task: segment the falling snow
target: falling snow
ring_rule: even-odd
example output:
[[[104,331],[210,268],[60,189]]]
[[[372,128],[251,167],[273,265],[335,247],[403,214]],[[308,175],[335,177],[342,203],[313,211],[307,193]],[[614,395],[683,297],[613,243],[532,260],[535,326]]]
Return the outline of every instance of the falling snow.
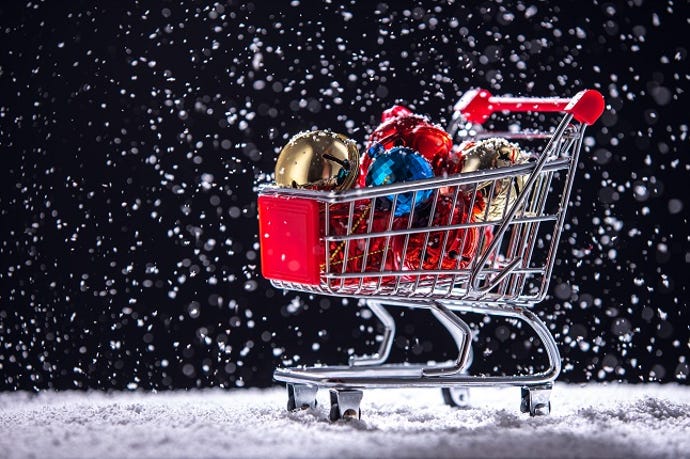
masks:
[[[379,326],[351,300],[302,296],[275,290],[259,275],[255,201],[257,185],[270,182],[276,154],[293,133],[321,126],[345,133],[361,145],[384,109],[399,101],[445,125],[459,93],[480,85],[496,94],[569,95],[586,86],[601,90],[609,104],[601,121],[588,132],[548,298],[537,310],[556,336],[565,359],[563,377],[572,380],[687,381],[689,348],[686,274],[689,257],[684,181],[688,174],[687,39],[673,30],[687,30],[687,6],[682,2],[587,2],[588,15],[537,2],[495,2],[476,7],[453,1],[405,7],[383,2],[344,6],[327,1],[317,12],[299,1],[263,10],[260,2],[68,5],[32,1],[1,6],[0,129],[4,178],[0,200],[0,389],[88,388],[147,389],[268,385],[275,365],[340,360],[375,345]],[[484,356],[506,364],[526,357],[531,338],[512,324],[476,319],[473,327],[486,333],[477,344]],[[405,322],[394,345],[400,359],[444,358],[445,344],[432,340],[427,320],[404,310],[398,316]],[[549,128],[546,119],[525,117],[514,122],[518,128]]]

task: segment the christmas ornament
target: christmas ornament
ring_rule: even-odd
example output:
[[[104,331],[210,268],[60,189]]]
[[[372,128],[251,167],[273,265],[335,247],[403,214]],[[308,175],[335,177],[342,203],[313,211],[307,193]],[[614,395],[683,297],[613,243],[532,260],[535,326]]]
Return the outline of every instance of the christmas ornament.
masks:
[[[275,175],[277,185],[283,187],[302,188],[322,190],[344,190],[352,187],[358,173],[359,153],[356,144],[345,136],[329,131],[318,130],[297,134],[283,148],[280,153],[276,164]]]
[[[442,128],[429,122],[426,118],[415,114],[403,106],[395,106],[383,112],[382,123],[372,133],[369,140],[369,149],[376,142],[382,144],[387,151],[395,146],[402,146],[411,148],[419,153],[431,163],[448,155],[452,147],[452,138]],[[364,187],[367,173],[373,159],[366,152],[362,158],[359,177],[357,182],[359,187]]]
[[[478,253],[479,228],[475,227],[459,229],[443,229],[451,225],[463,224],[473,221],[469,206],[468,197],[460,193],[455,201],[451,195],[440,195],[431,224],[429,223],[430,215],[422,216],[416,221],[415,227],[432,227],[440,229],[429,233],[419,233],[410,236],[405,247],[405,237],[401,236],[395,239],[394,251],[398,252],[398,258],[403,261],[402,270],[454,270],[467,268]]]
[[[450,152],[452,147],[452,140],[449,134],[439,127],[430,124],[416,126],[412,131],[408,140],[411,148],[419,152],[432,164],[446,159]]]
[[[464,141],[462,144],[453,146],[448,154],[444,156],[438,155],[432,164],[435,175],[441,177],[447,177],[461,173],[464,161],[464,152],[476,143],[473,141]]]
[[[394,276],[366,276],[366,273],[378,273],[382,270],[387,271],[395,271],[396,261],[389,250],[384,261],[384,253],[386,249],[386,240],[390,246],[390,236],[370,237],[370,233],[384,233],[389,230],[390,210],[376,209],[372,210],[371,201],[355,201],[352,211],[352,218],[350,218],[350,203],[331,204],[329,211],[329,233],[335,235],[362,236],[350,239],[348,244],[344,241],[330,241],[329,246],[329,259],[330,273],[363,273],[363,285],[371,285],[372,282],[386,284],[395,280]],[[360,281],[356,278],[344,279],[345,285],[357,285]],[[342,280],[335,279],[330,282],[334,285],[339,285]],[[395,229],[400,228],[399,224],[392,227]],[[320,269],[325,272],[325,264]]]
[[[510,166],[527,161],[528,157],[521,153],[517,145],[500,138],[494,138],[474,143],[468,144],[462,154],[462,167],[459,173],[464,173]],[[474,215],[476,221],[499,221],[503,216],[507,207],[513,204],[524,187],[527,176],[519,176],[501,179],[496,181],[492,191],[492,181],[490,180],[478,184]]]
[[[392,116],[396,111],[394,106],[389,114],[384,113],[381,119],[386,119],[372,133],[370,136],[367,149],[362,157],[357,185],[361,188],[366,187],[366,178],[368,171],[373,159],[369,152],[376,142],[381,144],[386,151],[396,146],[409,146],[406,139],[415,127],[424,123],[424,119],[420,116],[413,114],[407,110],[396,110],[402,115]]]
[[[403,116],[411,115],[414,113],[406,107],[399,105],[395,105],[388,109],[383,112],[381,118],[381,122],[385,122],[392,118]]]
[[[379,186],[430,178],[434,176],[431,165],[420,154],[409,148],[401,147],[395,147],[386,151],[381,144],[376,143],[369,149],[368,154],[373,160],[366,177],[365,184],[369,186]],[[394,194],[386,197],[391,203],[395,202],[395,217],[399,217],[410,213],[412,208],[416,208],[428,201],[432,194],[432,190],[423,190],[416,192],[409,192],[397,194],[397,201]]]

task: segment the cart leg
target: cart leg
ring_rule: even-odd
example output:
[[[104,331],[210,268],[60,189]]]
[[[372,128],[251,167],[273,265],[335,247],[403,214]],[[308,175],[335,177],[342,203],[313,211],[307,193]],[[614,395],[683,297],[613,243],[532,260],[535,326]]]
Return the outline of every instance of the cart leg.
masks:
[[[432,313],[449,332],[457,345],[459,353],[458,357],[453,366],[439,366],[424,368],[423,375],[432,377],[434,376],[453,375],[459,373],[468,366],[471,348],[471,329],[462,319],[445,306],[439,302],[432,302],[430,306]]]
[[[547,354],[549,362],[549,369],[544,372],[545,380],[544,385],[552,386],[552,382],[557,378],[561,370],[561,359],[556,342],[546,326],[534,313],[527,309],[523,308],[515,308],[519,312],[513,316],[524,321],[534,330],[541,341]]]
[[[361,413],[360,404],[363,396],[363,392],[359,390],[347,390],[331,389],[330,394],[331,408],[329,418],[332,422],[334,422],[340,419],[361,419]]]
[[[365,303],[379,321],[383,324],[384,328],[383,340],[380,344],[378,352],[373,355],[367,356],[352,356],[349,361],[350,366],[373,366],[382,364],[388,359],[392,346],[396,328],[394,319],[380,302],[369,300]]]
[[[551,383],[535,386],[525,386],[521,388],[521,401],[520,410],[524,413],[528,413],[532,416],[548,415],[551,410],[550,395],[552,387]]]
[[[287,383],[287,390],[288,397],[287,408],[288,411],[293,411],[300,409],[315,408],[317,403],[316,400],[316,395],[318,390],[317,386],[305,384],[297,384]]]

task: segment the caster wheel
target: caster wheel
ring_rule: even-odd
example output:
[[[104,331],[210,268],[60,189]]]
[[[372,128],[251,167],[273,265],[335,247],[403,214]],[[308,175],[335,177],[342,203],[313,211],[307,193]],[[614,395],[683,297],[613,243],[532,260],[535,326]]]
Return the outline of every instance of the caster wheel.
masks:
[[[445,404],[452,407],[463,408],[469,406],[469,389],[465,387],[455,387],[451,388],[441,388],[443,399]]]
[[[341,419],[349,420],[350,419],[361,419],[361,414],[360,403],[363,395],[362,391],[356,390],[331,390],[330,393],[331,408],[329,414],[329,418],[331,422],[334,422]]]
[[[341,417],[340,408],[338,404],[333,404],[330,411],[329,415],[329,419],[331,422],[335,422],[341,419],[347,420],[356,419],[361,419],[361,409],[356,410],[352,409],[345,410]]]
[[[528,413],[532,416],[540,416],[549,415],[551,411],[550,393],[552,387],[551,383],[546,385],[527,387],[523,387],[521,390],[521,398],[520,411],[523,413]]]
[[[293,411],[301,409],[315,408],[317,405],[316,396],[318,389],[317,387],[304,384],[287,384],[287,393],[288,397],[287,406],[287,411]]]
[[[307,409],[311,407],[315,408],[318,406],[318,402],[314,399],[313,405],[305,404],[302,405],[298,407],[294,398],[288,397],[287,406],[287,411],[295,411],[299,409]]]
[[[548,403],[544,404],[537,404],[534,408],[533,412],[529,412],[531,416],[545,416],[550,414],[551,410],[551,402],[549,401]]]

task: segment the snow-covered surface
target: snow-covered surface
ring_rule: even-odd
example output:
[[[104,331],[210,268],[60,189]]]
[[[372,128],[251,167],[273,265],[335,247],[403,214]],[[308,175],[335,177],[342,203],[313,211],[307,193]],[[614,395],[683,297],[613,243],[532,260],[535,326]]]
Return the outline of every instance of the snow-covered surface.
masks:
[[[690,387],[650,385],[575,385],[557,384],[552,395],[553,410],[551,416],[532,418],[519,412],[519,389],[472,389],[472,408],[454,409],[443,405],[439,390],[366,391],[362,404],[363,420],[329,423],[327,413],[328,391],[319,391],[318,409],[288,413],[285,409],[286,397],[283,389],[228,391],[215,390],[155,393],[42,393],[37,396],[21,393],[0,393],[0,457],[16,458],[31,457],[166,458],[187,457],[339,457],[555,457],[690,457]]]

